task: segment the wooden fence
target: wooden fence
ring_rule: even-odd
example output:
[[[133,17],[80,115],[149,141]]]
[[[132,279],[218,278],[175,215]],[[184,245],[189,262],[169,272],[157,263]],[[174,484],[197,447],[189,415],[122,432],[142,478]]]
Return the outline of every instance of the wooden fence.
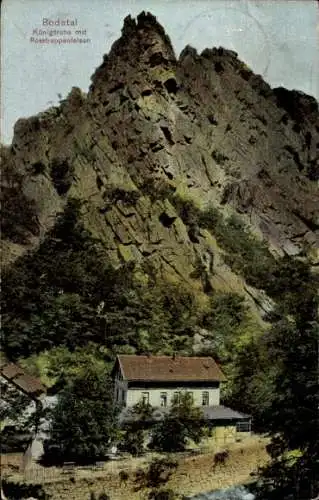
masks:
[[[30,466],[24,469],[20,467],[5,467],[3,474],[3,478],[9,479],[11,481],[39,484],[62,481],[73,478],[76,480],[86,478],[118,475],[121,470],[128,472],[135,470],[138,466],[130,460],[122,460],[124,461],[103,462],[92,465],[84,466],[80,466],[73,464],[68,464],[61,467],[44,467],[34,463]]]
[[[78,480],[84,478],[118,476],[121,470],[130,473],[141,467],[145,467],[159,454],[147,453],[138,459],[132,459],[132,457],[123,458],[120,460],[111,460],[104,462],[98,462],[92,465],[80,466],[73,463],[66,463],[61,467],[44,467],[34,462],[29,463],[25,468],[23,462],[18,460],[12,461],[12,457],[1,456],[1,464],[3,468],[4,476],[13,481],[39,484],[62,481],[70,479]],[[196,449],[188,450],[184,452],[172,453],[171,458],[179,460],[191,455],[208,454],[214,455],[215,452],[224,447],[225,443],[224,439],[221,439],[220,445],[214,449],[210,446],[197,447]]]

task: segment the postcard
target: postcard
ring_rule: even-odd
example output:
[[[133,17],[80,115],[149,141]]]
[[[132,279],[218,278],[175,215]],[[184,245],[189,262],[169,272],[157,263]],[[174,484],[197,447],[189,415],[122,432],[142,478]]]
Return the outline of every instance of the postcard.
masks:
[[[315,467],[318,459],[318,316],[319,98],[317,2],[310,1],[216,0],[117,0],[51,0],[4,0],[1,9],[1,177],[2,326],[0,357],[0,427],[2,479],[1,499],[38,498],[92,500],[281,499],[318,499],[319,485]]]

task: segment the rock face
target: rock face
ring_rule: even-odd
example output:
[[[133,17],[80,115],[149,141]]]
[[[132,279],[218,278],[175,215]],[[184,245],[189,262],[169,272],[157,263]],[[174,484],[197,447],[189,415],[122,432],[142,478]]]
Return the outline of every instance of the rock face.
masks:
[[[277,253],[297,255],[306,247],[314,253],[318,236],[318,171],[319,121],[318,104],[313,98],[296,91],[273,89],[239,60],[236,53],[222,48],[206,50],[200,55],[188,45],[177,60],[168,37],[152,15],[143,13],[134,20],[130,16],[125,19],[121,38],[115,42],[92,77],[92,82],[87,96],[75,87],[58,108],[52,108],[32,118],[18,120],[14,129],[14,138],[10,148],[2,148],[6,172],[17,172],[21,177],[21,194],[34,206],[36,229],[29,227],[23,242],[3,235],[4,263],[12,263],[15,258],[38,243],[52,225],[70,196],[83,200],[83,220],[92,233],[102,241],[109,259],[117,266],[126,261],[150,261],[159,272],[196,285],[193,274],[199,260],[206,266],[215,287],[242,290],[250,301],[253,294],[246,293],[244,280],[232,273],[222,261],[222,252],[207,232],[201,230],[195,238],[180,217],[165,192],[174,193],[185,200],[190,199],[200,208],[212,204],[227,213],[238,212],[254,231],[263,237]],[[11,184],[4,175],[5,188]]]

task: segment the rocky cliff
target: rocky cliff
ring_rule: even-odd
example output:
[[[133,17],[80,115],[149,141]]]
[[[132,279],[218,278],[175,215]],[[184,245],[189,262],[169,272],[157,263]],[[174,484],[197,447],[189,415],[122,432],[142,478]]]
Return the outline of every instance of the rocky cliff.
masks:
[[[143,13],[135,20],[128,16],[124,21],[121,38],[115,42],[92,77],[92,83],[86,95],[75,87],[60,105],[30,118],[16,121],[12,146],[2,148],[3,166],[2,181],[5,213],[2,244],[4,264],[11,265],[18,256],[39,244],[70,197],[82,200],[82,217],[86,226],[102,243],[108,258],[116,266],[128,261],[151,263],[157,272],[201,289],[202,285],[195,272],[201,264],[212,287],[245,294],[247,300],[265,307],[265,300],[225,263],[224,252],[216,240],[214,232],[200,227],[194,228],[188,219],[181,216],[181,204],[190,202],[201,212],[214,205],[225,216],[236,212],[259,239],[263,239],[275,255],[311,256],[314,266],[317,262],[316,243],[318,236],[318,177],[319,117],[317,100],[302,93],[281,88],[273,89],[259,76],[254,74],[238,57],[236,53],[222,48],[205,49],[200,55],[188,45],[177,60],[168,36],[152,15]],[[19,231],[12,231],[12,224],[16,225]]]

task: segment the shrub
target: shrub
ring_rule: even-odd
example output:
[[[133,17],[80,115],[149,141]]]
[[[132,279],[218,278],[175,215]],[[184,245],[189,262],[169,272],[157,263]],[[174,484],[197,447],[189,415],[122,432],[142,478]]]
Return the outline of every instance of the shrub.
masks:
[[[174,500],[178,497],[177,496],[173,490],[169,489],[164,489],[160,490],[154,490],[149,493],[149,499],[152,500]]]
[[[232,215],[228,219],[224,219],[216,210],[210,208],[203,217],[204,224],[208,229],[212,231],[221,247],[226,251],[225,262],[235,271],[243,275],[248,282],[253,286],[263,288],[271,270],[274,266],[276,261],[269,251],[265,243],[260,241],[250,233],[248,229],[238,216]]]
[[[172,195],[174,194],[175,188],[163,180],[161,179],[147,178],[139,187],[145,196],[149,196],[152,202],[159,200],[171,199]]]
[[[211,155],[214,160],[220,165],[224,165],[227,160],[229,159],[228,156],[227,156],[220,152],[216,150],[214,150]]]
[[[207,229],[212,230],[216,232],[220,232],[223,228],[223,217],[219,210],[216,208],[210,205],[207,209],[200,213],[198,222],[200,226]]]
[[[197,444],[204,437],[203,418],[201,408],[194,408],[191,396],[187,393],[181,393],[180,396],[176,396],[173,400],[172,405],[169,412],[159,424],[155,426],[149,447],[165,452],[178,451],[184,451],[189,440],[193,440]]]
[[[137,485],[137,490],[147,488],[158,488],[164,485],[169,479],[177,466],[177,462],[166,457],[161,459],[155,458],[150,464],[147,470],[141,469],[137,469],[135,473],[135,482]]]
[[[182,197],[178,195],[173,195],[170,199],[180,217],[186,225],[190,226],[199,225],[201,211],[197,208],[192,200],[186,200],[182,198]]]
[[[134,456],[137,456],[142,454],[144,450],[144,432],[140,429],[135,429],[134,426],[131,426],[125,431],[122,444],[120,446],[121,450],[125,451],[129,453]]]
[[[135,206],[140,197],[139,191],[135,190],[127,190],[122,188],[116,187],[112,187],[104,190],[103,198],[107,198],[111,206],[118,201],[122,201],[126,205],[131,206]]]
[[[107,494],[103,492],[99,495],[98,500],[110,500],[109,494],[108,496]]]
[[[215,237],[218,243],[226,252],[224,258],[226,263],[236,272],[242,274],[247,281],[253,286],[260,288],[264,287],[268,277],[275,265],[276,261],[269,251],[265,243],[258,240],[255,236],[251,234],[247,227],[239,217],[235,215],[225,218],[219,210],[211,205],[204,210],[197,208],[192,200],[184,200],[180,197],[176,195],[170,198],[183,222],[189,227],[189,233],[192,241],[196,242],[196,236],[200,227],[209,230]]]
[[[103,492],[97,497],[94,492],[91,492],[90,495],[89,500],[110,500],[110,496]]]
[[[168,458],[163,458],[161,459],[154,459],[149,466],[149,469],[147,470],[146,477],[147,487],[156,488],[163,484],[165,484],[169,479],[173,472],[177,466],[177,462]]]
[[[126,471],[122,470],[119,473],[119,478],[121,482],[126,482],[128,480],[129,476],[129,475]]]

